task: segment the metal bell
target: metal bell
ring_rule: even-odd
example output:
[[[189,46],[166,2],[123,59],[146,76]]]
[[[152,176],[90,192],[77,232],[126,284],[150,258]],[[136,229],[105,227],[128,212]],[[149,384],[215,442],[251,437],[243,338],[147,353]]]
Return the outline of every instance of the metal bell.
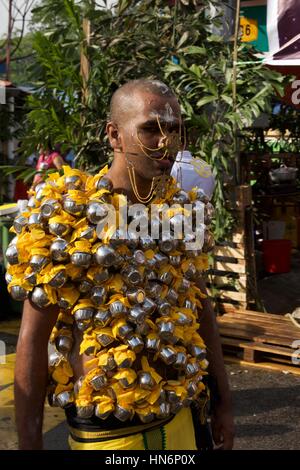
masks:
[[[174,363],[173,362],[173,367],[177,369],[185,369],[185,368],[187,364],[188,358],[186,353],[180,351],[180,352],[177,353],[176,359]]]
[[[37,208],[38,207],[38,203],[34,196],[32,196],[28,201],[27,207],[33,209]]]
[[[147,336],[149,334],[150,330],[150,329],[149,325],[145,322],[141,323],[139,323],[137,324],[135,329],[136,333],[143,336]]]
[[[115,417],[121,421],[122,422],[124,422],[128,420],[132,417],[133,413],[132,411],[117,404],[113,413]]]
[[[112,276],[112,274],[107,270],[109,269],[103,268],[105,269],[100,269],[94,272],[93,276],[93,280],[96,284],[100,284],[105,282],[111,278]]]
[[[104,245],[102,245],[98,247],[94,256],[97,263],[98,264],[104,267],[110,267],[114,265],[117,259],[117,254],[115,250],[112,247]]]
[[[10,265],[15,265],[19,263],[18,254],[18,250],[16,246],[17,245],[12,245],[10,244],[7,249],[5,255],[7,260]]]
[[[187,298],[184,302],[184,308],[186,308],[192,310],[194,312],[198,311],[197,310],[197,305],[195,303],[188,299]]]
[[[92,226],[88,226],[87,228],[83,229],[80,233],[79,237],[80,239],[83,238],[83,239],[90,240],[94,238],[96,233],[95,228]]]
[[[75,320],[78,321],[90,320],[93,318],[95,310],[93,308],[89,307],[84,307],[86,308],[80,308],[75,311],[74,316]]]
[[[192,398],[198,391],[198,387],[196,383],[192,381],[188,384],[187,389],[187,391],[188,397]]]
[[[146,424],[152,422],[155,418],[155,414],[151,412],[146,413],[148,414],[141,413],[137,411],[137,414],[142,423]]]
[[[125,389],[129,389],[133,387],[134,385],[135,387],[136,381],[132,382],[131,381],[130,383],[126,377],[123,378],[119,379],[119,382],[121,386]]]
[[[98,191],[102,189],[104,189],[110,192],[114,191],[113,190],[113,184],[111,180],[107,177],[103,176],[103,177],[99,179],[96,186]]]
[[[156,267],[160,268],[168,264],[169,260],[168,256],[167,256],[164,254],[160,253],[156,253],[154,257]]]
[[[192,344],[191,343],[188,347],[188,349],[191,355],[197,359],[199,361],[200,361],[206,358],[206,350],[196,345]]]
[[[132,335],[132,336],[126,339],[126,342],[131,349],[136,353],[140,353],[144,347],[144,343],[142,337],[138,335]]]
[[[84,380],[84,376],[80,376],[76,381],[74,384],[74,390],[73,388],[75,396],[77,396],[83,384]]]
[[[173,403],[178,403],[180,401],[180,397],[178,396],[174,390],[170,390],[166,391],[167,400],[170,404]]]
[[[134,324],[143,323],[146,317],[146,312],[140,306],[136,306],[132,308],[131,308],[128,315],[128,320]]]
[[[56,395],[56,399],[57,403],[61,408],[65,408],[73,403],[73,393],[70,391],[64,391]]]
[[[164,322],[166,321],[163,321],[159,323],[158,328],[160,338],[166,341],[168,341],[173,337],[175,329],[175,325],[170,321]]]
[[[159,396],[157,400],[157,404],[159,405],[166,402],[167,398],[166,397],[166,391],[162,389],[161,390]]]
[[[118,328],[117,335],[121,340],[125,340],[128,337],[133,333],[133,329],[129,324],[125,323]]]
[[[177,317],[176,322],[175,320],[176,325],[183,326],[191,326],[193,322],[192,318],[191,318],[187,315],[184,313],[180,311],[177,312]]]
[[[107,296],[107,291],[105,287],[101,286],[96,286],[91,289],[90,296],[91,301],[97,306],[100,306],[105,303]]]
[[[50,233],[57,236],[58,237],[63,237],[68,234],[70,230],[70,226],[66,224],[60,223],[49,223],[48,228]]]
[[[158,352],[161,344],[161,340],[160,339],[156,334],[152,333],[146,337],[145,344],[145,346],[147,351],[155,353]]]
[[[115,361],[113,356],[109,356],[106,364],[101,366],[102,370],[107,373],[108,372],[110,372],[116,368],[117,366],[116,362]],[[125,365],[124,367],[130,367],[130,365]],[[120,365],[118,367],[121,368],[124,366]]]
[[[76,175],[69,175],[71,176],[66,176],[64,179],[64,181],[66,189],[79,189],[82,183],[80,176]]]
[[[77,417],[80,418],[84,419],[88,419],[92,417],[94,413],[94,405],[90,404],[91,405],[83,406],[76,406]]]
[[[167,293],[167,294],[165,298],[171,305],[175,305],[176,304],[178,299],[178,295],[176,291],[174,289],[170,288]]]
[[[140,371],[138,374],[138,383],[141,388],[147,390],[153,390],[154,386],[155,388],[156,383],[149,372],[144,371]]]
[[[92,256],[91,254],[86,252],[81,252],[77,251],[73,253],[70,258],[72,264],[79,267],[88,268],[90,265],[92,260]]]
[[[127,307],[120,301],[115,301],[110,304],[109,309],[113,318],[116,318],[122,315],[126,315],[127,313]]]
[[[128,267],[123,270],[122,270],[121,274],[123,277],[125,282],[130,285],[135,286],[137,286],[141,284],[143,279],[143,277],[139,270],[133,266],[128,266]]]
[[[105,218],[106,218],[109,212],[107,205],[102,202],[95,201],[91,201],[87,204],[86,215],[87,219],[92,223],[96,225],[100,222]]]
[[[25,301],[28,297],[28,291],[22,287],[17,285],[13,286],[12,286],[10,290],[10,294],[13,299],[17,301]]]
[[[38,286],[33,289],[31,299],[34,304],[41,308],[45,308],[49,306],[51,303],[45,291],[42,287],[38,287]]]
[[[42,202],[40,209],[41,217],[44,219],[48,219],[54,215],[56,213],[57,213],[61,206],[60,205],[57,199],[47,199],[46,200]]]
[[[94,317],[94,322],[96,327],[106,327],[110,322],[112,318],[112,315],[110,311],[108,310],[98,310]]]
[[[152,280],[156,280],[157,278],[157,276],[154,270],[150,269],[146,270],[145,271],[144,276],[145,274],[145,279],[148,281]]]
[[[62,336],[64,335],[56,337],[56,342],[55,342],[57,350],[63,354],[70,352],[73,346],[73,338],[70,336]]]
[[[45,256],[36,254],[38,255],[33,255],[30,259],[29,264],[31,268],[34,272],[38,272],[49,262],[49,258]]]
[[[151,296],[150,297],[155,299],[160,298],[163,287],[162,285],[155,282],[149,282],[147,287],[146,288],[147,295]]]
[[[105,334],[102,333],[97,335],[97,340],[102,347],[106,347],[113,343],[114,342],[114,338],[112,336]]]
[[[185,293],[189,290],[191,286],[191,282],[187,279],[183,278],[181,280],[181,284],[179,285],[177,289],[178,293]]]
[[[63,202],[63,207],[66,212],[72,215],[79,217],[82,215],[85,209],[85,204],[78,204],[77,202],[70,198],[66,197]]]
[[[200,367],[198,363],[194,362],[188,362],[185,368],[185,374],[187,378],[189,378],[195,375],[200,371]]]
[[[184,274],[185,278],[191,281],[193,281],[195,278],[197,274],[197,270],[194,264],[190,263],[187,270],[186,270]]]
[[[156,413],[156,418],[159,419],[164,419],[170,416],[171,411],[171,407],[170,404],[165,402],[166,403],[161,403],[157,412]]]
[[[181,262],[181,256],[179,255],[175,255],[177,256],[171,256],[169,257],[169,261],[172,266],[176,267],[180,266]]]
[[[131,368],[134,361],[132,358],[126,357],[128,358],[123,359],[123,361],[122,362],[118,364],[118,368]],[[116,368],[116,363],[115,366]]]
[[[166,235],[167,234],[162,234],[162,238],[159,243],[159,248],[161,251],[162,252],[168,255],[169,254],[173,251],[176,250],[177,244],[177,240],[170,238],[170,234]]]
[[[16,232],[19,234],[22,232],[23,228],[27,226],[28,220],[28,218],[21,215],[19,215],[14,219],[13,226]]]
[[[81,321],[77,321],[76,324],[78,330],[82,332],[88,329],[92,324],[93,323],[89,320],[83,320]],[[88,354],[87,352],[85,353],[89,355],[90,353]]]
[[[103,420],[107,419],[111,414],[111,412],[113,411],[109,410],[105,412],[101,412],[101,408],[99,404],[97,404],[95,409],[95,413],[96,417],[97,417]]]
[[[173,364],[176,360],[177,356],[177,353],[175,349],[171,346],[163,346],[160,351],[159,354],[160,359],[166,364],[169,365]]]
[[[49,353],[48,359],[48,363],[49,367],[54,367],[58,365],[63,358],[63,355],[59,352],[55,350],[50,354]]]
[[[142,308],[147,315],[150,315],[155,312],[157,306],[155,302],[151,299],[147,297],[146,297],[142,305]]]
[[[13,279],[13,276],[6,271],[5,274],[5,280],[8,285]]]
[[[102,373],[95,375],[90,381],[90,383],[95,391],[99,391],[100,390],[104,387],[106,386],[108,381],[106,375],[103,373]]]
[[[65,271],[66,270],[60,270],[49,282],[49,284],[51,287],[58,288],[62,287],[66,282],[67,280],[67,275]]]
[[[146,295],[144,290],[140,288],[136,288],[138,289],[133,289],[127,290],[126,295],[127,298],[131,305],[133,305],[137,303],[139,304],[143,303],[145,299],[145,295]]]
[[[50,253],[53,260],[59,262],[64,262],[68,260],[69,258],[69,254],[67,250],[68,246],[68,242],[65,240],[61,238],[57,238],[57,239],[53,241],[50,247]]]

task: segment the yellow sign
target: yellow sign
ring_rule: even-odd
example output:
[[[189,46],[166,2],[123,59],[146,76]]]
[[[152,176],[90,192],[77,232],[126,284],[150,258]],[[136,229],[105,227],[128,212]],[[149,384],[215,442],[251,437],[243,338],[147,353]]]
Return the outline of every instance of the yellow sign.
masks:
[[[259,34],[258,25],[258,21],[255,19],[250,19],[245,17],[241,17],[240,20],[240,25],[242,37],[241,36],[241,41],[244,42],[249,42],[256,41],[258,38],[258,32]]]

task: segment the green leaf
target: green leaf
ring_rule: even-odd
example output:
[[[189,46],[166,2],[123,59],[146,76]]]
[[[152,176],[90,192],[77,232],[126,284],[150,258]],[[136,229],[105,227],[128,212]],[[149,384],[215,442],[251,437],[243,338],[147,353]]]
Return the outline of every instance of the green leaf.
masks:
[[[209,103],[216,101],[216,96],[212,95],[208,95],[206,96],[205,96],[199,100],[198,100],[196,104],[198,108],[199,108]]]

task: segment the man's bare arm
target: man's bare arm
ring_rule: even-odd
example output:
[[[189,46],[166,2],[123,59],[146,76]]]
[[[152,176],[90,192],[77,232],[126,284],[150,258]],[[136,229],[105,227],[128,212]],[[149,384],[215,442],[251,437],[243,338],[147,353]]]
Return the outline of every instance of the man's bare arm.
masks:
[[[209,366],[208,371],[212,379],[216,385],[216,389],[211,393],[216,395],[212,397],[212,427],[214,440],[216,444],[223,444],[223,449],[231,449],[233,445],[234,429],[232,410],[231,395],[224,362],[220,338],[217,324],[215,316],[210,300],[208,298],[202,300],[203,310],[199,316],[200,324],[200,333],[207,347],[207,358],[209,362]],[[197,281],[197,285],[201,290],[201,292],[206,293],[205,282],[202,279]]]
[[[49,337],[58,315],[58,308],[53,306],[46,309],[39,309],[27,300],[24,304],[22,322],[18,340],[15,373],[15,404],[16,422],[20,449],[35,450],[43,448],[42,437],[43,413],[48,376],[48,341]]]

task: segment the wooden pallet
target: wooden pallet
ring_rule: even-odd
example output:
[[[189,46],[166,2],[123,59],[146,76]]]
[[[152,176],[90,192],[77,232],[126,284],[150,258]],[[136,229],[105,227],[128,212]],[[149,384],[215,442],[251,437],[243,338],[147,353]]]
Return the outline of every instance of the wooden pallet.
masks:
[[[253,365],[274,370],[284,370],[300,375],[300,353],[296,350],[300,350],[300,329],[291,322],[291,320],[284,316],[244,310],[236,310],[227,308],[227,313],[218,317],[218,321],[222,344],[225,357],[232,362],[237,362],[241,364]]]

